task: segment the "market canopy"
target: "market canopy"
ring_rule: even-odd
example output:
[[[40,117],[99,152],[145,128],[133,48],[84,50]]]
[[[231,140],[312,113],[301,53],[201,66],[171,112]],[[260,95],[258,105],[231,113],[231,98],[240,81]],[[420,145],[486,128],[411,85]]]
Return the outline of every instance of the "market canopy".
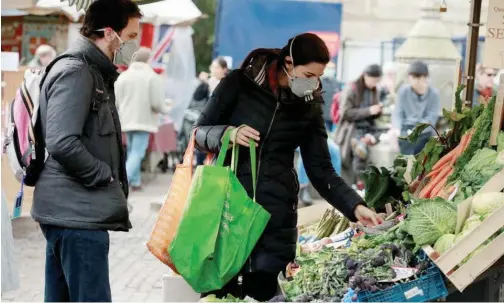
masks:
[[[32,8],[37,6],[37,2],[41,2],[36,0],[2,0],[2,9],[21,9]],[[94,0],[59,0],[59,2],[65,2],[69,6],[76,5],[78,10],[83,9],[85,10]],[[132,0],[140,4],[146,4],[160,1],[162,0]],[[52,2],[58,2],[57,0]]]
[[[2,16],[44,15],[61,13],[65,15],[72,21],[77,22],[89,5],[93,0],[37,0],[2,0]],[[194,4],[191,0],[166,0],[162,1],[156,0],[132,0],[140,4],[141,9],[145,16],[143,21],[158,24],[175,24],[196,19],[202,16],[201,12]]]

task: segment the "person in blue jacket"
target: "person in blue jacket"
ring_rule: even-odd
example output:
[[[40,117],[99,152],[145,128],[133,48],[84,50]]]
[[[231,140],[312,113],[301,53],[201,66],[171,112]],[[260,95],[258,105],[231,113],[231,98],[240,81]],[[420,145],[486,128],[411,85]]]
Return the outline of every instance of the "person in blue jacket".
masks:
[[[428,123],[435,127],[440,116],[441,111],[440,96],[436,88],[430,85],[428,81],[429,72],[427,64],[421,61],[415,61],[409,67],[408,72],[408,76],[409,83],[402,86],[397,93],[396,105],[392,117],[393,128],[402,136],[408,136],[418,123]],[[414,155],[419,153],[423,148],[431,136],[435,135],[434,129],[429,127],[420,136],[416,142],[412,144],[405,140],[399,140],[400,152],[405,155]]]

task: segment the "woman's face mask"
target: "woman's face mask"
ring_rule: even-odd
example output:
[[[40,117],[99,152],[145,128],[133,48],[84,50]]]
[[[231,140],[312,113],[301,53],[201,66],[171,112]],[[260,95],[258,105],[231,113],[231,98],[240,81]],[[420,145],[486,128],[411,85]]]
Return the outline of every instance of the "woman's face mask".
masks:
[[[115,51],[114,56],[113,63],[119,65],[123,64],[129,66],[131,62],[131,60],[134,54],[138,51],[139,47],[138,42],[137,44],[136,40],[123,41],[118,34],[114,32],[116,36],[120,43],[120,44],[119,48]]]
[[[285,72],[289,79],[289,86],[293,94],[299,97],[304,97],[305,101],[309,101],[313,100],[313,92],[318,88],[319,84],[319,78],[315,77],[309,78],[297,76],[295,69],[296,68],[292,68],[293,73],[292,77],[285,69]]]

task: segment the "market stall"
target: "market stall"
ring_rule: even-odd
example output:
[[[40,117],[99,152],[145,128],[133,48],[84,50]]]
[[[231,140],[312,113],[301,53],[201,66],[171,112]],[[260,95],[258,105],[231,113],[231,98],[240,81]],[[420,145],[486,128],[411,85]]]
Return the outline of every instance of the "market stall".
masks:
[[[362,176],[367,188],[361,193],[369,206],[374,208],[382,219],[382,224],[372,228],[350,223],[336,209],[328,208],[317,222],[303,221],[300,227],[297,258],[278,279],[283,293],[269,302],[422,302],[448,298],[451,293],[462,293],[472,285],[494,273],[504,269],[502,258],[504,254],[504,192],[504,132],[500,124],[503,112],[497,104],[504,102],[504,89],[486,104],[464,109],[461,95],[464,87],[460,87],[456,96],[456,103],[453,111],[444,110],[444,115],[450,124],[450,130],[431,138],[421,153],[414,157],[397,156],[392,167],[382,168],[371,166]],[[426,124],[419,124],[410,136],[402,139],[414,142],[425,129],[433,126]],[[498,301],[498,297],[472,298],[472,301]],[[499,124],[495,144],[490,138]],[[224,301],[240,301],[229,295]],[[202,301],[216,301],[216,297],[208,297]]]

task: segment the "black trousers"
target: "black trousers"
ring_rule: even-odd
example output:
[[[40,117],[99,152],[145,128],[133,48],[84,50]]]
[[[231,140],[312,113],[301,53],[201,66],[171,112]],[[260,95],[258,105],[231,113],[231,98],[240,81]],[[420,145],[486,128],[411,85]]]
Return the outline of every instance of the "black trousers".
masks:
[[[243,299],[248,296],[260,302],[268,301],[277,294],[278,286],[278,274],[267,272],[253,272],[241,275],[243,276],[241,286],[238,280],[238,276],[235,277],[222,288],[208,293],[202,294],[203,297],[213,294],[218,298],[224,298],[229,294],[230,294],[237,298]]]

